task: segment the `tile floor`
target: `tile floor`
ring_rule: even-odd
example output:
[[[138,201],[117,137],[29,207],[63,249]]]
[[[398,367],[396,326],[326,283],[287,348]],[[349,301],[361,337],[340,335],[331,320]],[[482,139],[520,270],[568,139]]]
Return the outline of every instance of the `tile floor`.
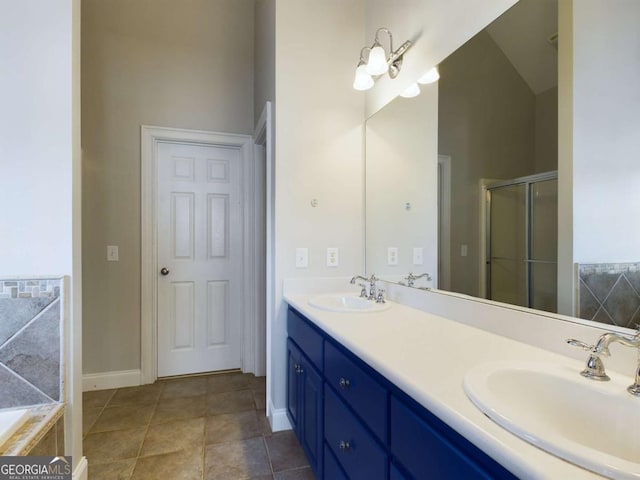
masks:
[[[313,480],[314,476],[292,431],[272,433],[265,415],[265,380],[249,374],[227,373],[162,380],[154,384],[120,389],[85,392],[83,396],[84,451],[89,461],[89,480],[137,480],[141,479],[202,480],[236,480],[245,479],[268,480]]]

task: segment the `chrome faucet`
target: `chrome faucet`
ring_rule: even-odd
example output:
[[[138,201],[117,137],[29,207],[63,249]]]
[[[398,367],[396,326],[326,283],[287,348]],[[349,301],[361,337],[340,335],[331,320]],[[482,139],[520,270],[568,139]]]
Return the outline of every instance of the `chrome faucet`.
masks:
[[[416,276],[411,271],[408,276],[404,278],[407,280],[407,284],[409,287],[413,287],[415,282],[415,280],[425,277],[427,281],[431,281],[431,277],[428,273],[424,273]]]
[[[625,346],[639,349],[638,363],[635,373],[635,382],[627,388],[628,392],[636,396],[640,396],[640,329],[631,337],[622,335],[612,332],[608,332],[601,335],[595,345],[589,345],[580,341],[572,339],[566,340],[570,345],[579,347],[590,353],[585,369],[580,374],[594,380],[606,381],[610,379],[604,369],[604,365],[600,356],[609,357],[611,354],[609,350],[609,345],[613,343],[619,343]]]
[[[374,301],[376,300],[376,283],[378,279],[373,273],[369,279],[360,275],[355,276],[351,278],[350,283],[354,285],[357,279],[361,279],[367,282],[369,282],[370,286],[369,294],[367,298]],[[363,296],[362,293],[361,291],[361,296]],[[363,290],[364,292],[364,287]]]

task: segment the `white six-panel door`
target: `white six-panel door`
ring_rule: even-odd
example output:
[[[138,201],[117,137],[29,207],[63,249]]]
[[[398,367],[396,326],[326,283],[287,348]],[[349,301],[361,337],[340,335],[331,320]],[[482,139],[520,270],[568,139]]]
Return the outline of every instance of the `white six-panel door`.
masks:
[[[219,146],[158,142],[157,147],[157,237],[158,290],[157,294],[158,342],[158,377],[237,368],[241,367],[242,235],[241,182],[241,154],[239,149]]]

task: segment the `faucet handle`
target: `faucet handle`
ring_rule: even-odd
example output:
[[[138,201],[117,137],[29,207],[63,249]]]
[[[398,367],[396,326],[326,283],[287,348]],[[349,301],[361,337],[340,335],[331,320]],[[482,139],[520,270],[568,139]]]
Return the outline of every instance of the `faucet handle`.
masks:
[[[596,346],[587,344],[579,340],[573,339],[567,339],[567,343],[572,346],[580,348],[585,351],[589,352],[590,354],[584,369],[579,373],[583,376],[590,379],[598,381],[607,381],[611,379],[606,373],[605,368],[600,355],[604,355],[607,356],[607,352],[599,351]]]
[[[579,340],[573,339],[567,339],[566,341],[569,345],[583,349],[584,351],[593,352],[595,348],[595,346],[586,344],[586,343]]]
[[[362,283],[359,283],[358,286],[361,287],[360,296],[360,297],[365,298],[367,297],[367,292],[366,285]]]
[[[376,303],[386,303],[384,297],[385,290],[383,289],[379,289],[378,292],[376,300]]]

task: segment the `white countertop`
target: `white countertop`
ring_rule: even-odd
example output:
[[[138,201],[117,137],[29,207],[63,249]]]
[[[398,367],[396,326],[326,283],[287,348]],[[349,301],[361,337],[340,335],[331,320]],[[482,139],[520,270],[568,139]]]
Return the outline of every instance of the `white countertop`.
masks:
[[[536,361],[568,366],[578,372],[584,367],[581,362],[532,346],[396,303],[387,311],[376,313],[335,313],[314,308],[308,304],[308,299],[315,295],[291,293],[285,295],[285,300],[298,311],[442,420],[521,479],[602,479],[602,477],[545,452],[517,437],[493,422],[472,404],[463,390],[463,380],[465,373],[478,364],[495,361]]]

